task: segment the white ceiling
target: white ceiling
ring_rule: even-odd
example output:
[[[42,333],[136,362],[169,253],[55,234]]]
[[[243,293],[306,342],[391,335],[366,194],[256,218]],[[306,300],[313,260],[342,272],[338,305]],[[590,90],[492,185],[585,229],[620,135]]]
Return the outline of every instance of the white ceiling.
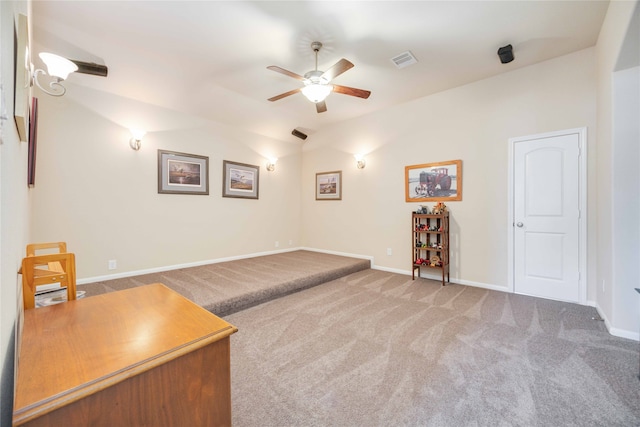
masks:
[[[535,1],[144,1],[33,1],[31,23],[35,53],[45,50],[73,59],[104,64],[110,69],[107,78],[72,73],[67,85],[84,87],[191,114],[280,140],[301,142],[290,134],[294,127],[311,134],[328,125],[593,46],[596,42],[608,5],[608,1]],[[334,93],[327,98],[328,112],[318,114],[314,107],[301,93],[270,103],[267,98],[300,87],[299,81],[266,69],[270,65],[276,65],[301,75],[314,69],[314,56],[309,43],[316,40],[325,44],[319,55],[319,70],[325,70],[343,57],[356,65],[333,81],[337,84],[370,90],[372,94],[368,100]],[[420,62],[404,69],[397,69],[390,58],[409,50]],[[501,65],[496,49],[507,44],[513,44],[515,61]]]

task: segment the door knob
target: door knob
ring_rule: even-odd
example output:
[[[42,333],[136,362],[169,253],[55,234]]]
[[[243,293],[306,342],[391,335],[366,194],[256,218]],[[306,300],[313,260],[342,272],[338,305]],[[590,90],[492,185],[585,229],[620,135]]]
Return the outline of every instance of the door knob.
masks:
[[[520,228],[523,227],[524,224],[521,222],[519,222],[515,225]]]

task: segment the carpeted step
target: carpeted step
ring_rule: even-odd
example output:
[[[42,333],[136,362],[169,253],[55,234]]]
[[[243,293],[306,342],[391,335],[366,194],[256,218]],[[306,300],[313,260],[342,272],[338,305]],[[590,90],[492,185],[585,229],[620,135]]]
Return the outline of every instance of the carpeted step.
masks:
[[[220,317],[305,289],[366,269],[370,268],[370,261],[361,259],[301,250],[188,268],[80,285],[79,289],[86,291],[86,297],[113,291],[154,283],[162,283]]]

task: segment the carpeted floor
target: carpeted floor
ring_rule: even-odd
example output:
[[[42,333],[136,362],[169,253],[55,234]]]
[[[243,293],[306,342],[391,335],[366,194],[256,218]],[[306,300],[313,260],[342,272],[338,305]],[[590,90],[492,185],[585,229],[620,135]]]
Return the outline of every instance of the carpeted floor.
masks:
[[[153,283],[162,283],[220,317],[288,294],[320,284],[357,271],[370,268],[370,260],[360,259],[302,250],[298,250],[253,258],[243,259],[169,271],[111,280],[82,285],[77,289],[86,291],[86,297]]]
[[[268,426],[640,426],[639,343],[608,335],[594,308],[459,285],[440,286],[437,282],[373,270],[364,270],[224,317],[240,329],[232,338],[232,386],[233,420],[236,427]]]

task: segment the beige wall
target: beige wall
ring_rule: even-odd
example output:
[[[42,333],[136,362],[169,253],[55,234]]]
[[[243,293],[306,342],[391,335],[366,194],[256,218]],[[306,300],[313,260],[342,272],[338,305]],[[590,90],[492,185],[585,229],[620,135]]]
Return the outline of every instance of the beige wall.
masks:
[[[340,126],[314,134],[314,139],[306,145],[303,161],[303,239],[306,246],[327,250],[373,256],[377,267],[410,273],[411,257],[410,213],[421,204],[404,202],[404,166],[457,159],[463,161],[463,201],[448,203],[451,212],[452,278],[459,282],[501,289],[507,289],[507,230],[508,138],[587,126],[589,150],[595,152],[595,82],[594,49],[582,51],[434,95],[375,114],[350,121]],[[314,201],[314,178],[317,171],[343,170],[343,201]],[[353,155],[357,152],[367,152],[367,167],[362,170],[356,169]],[[589,221],[589,255],[594,253],[595,221]],[[588,300],[595,299],[594,284],[589,281]],[[595,185],[590,175],[590,199],[595,200]],[[392,248],[393,255],[387,256],[386,248]]]
[[[279,241],[278,251],[300,245],[300,145],[274,141],[160,108],[69,85],[69,92],[62,99],[40,95],[40,111],[37,171],[31,237],[32,241],[67,241],[69,250],[76,253],[78,277],[81,282],[108,275],[136,272],[276,250],[274,242]],[[209,156],[210,192],[208,196],[157,194],[157,148]],[[222,159],[260,166],[259,200],[252,200],[222,197]],[[143,139],[141,151],[133,151],[128,144],[130,126],[146,128],[149,132]],[[264,167],[268,156],[280,157],[275,172],[267,172]],[[107,270],[108,260],[117,260],[118,270]]]
[[[0,82],[2,86],[2,106],[1,115],[7,114],[7,120],[1,121],[0,166],[0,349],[1,358],[0,425],[11,425],[14,367],[14,331],[18,302],[18,271],[27,241],[28,227],[29,197],[26,178],[27,158],[27,142],[20,142],[13,118],[13,105],[14,65],[13,60],[14,20],[18,13],[27,14],[27,5],[23,2],[1,1],[0,6]]]
[[[614,234],[613,212],[617,209],[627,209],[625,205],[620,206],[614,205],[613,195],[615,190],[612,172],[614,153],[614,127],[615,121],[613,101],[614,91],[613,84],[616,65],[621,59],[620,53],[628,33],[629,24],[638,5],[638,1],[611,1],[596,46],[597,70],[597,142],[597,164],[595,169],[597,174],[597,285],[597,306],[610,331],[617,334],[628,335],[631,330],[637,337],[637,315],[635,321],[629,320],[628,310],[637,310],[637,297],[632,288],[620,289],[622,283],[614,280],[613,257],[617,249],[612,238]],[[625,156],[625,152],[617,152],[618,156]],[[624,314],[619,313],[624,310]]]

